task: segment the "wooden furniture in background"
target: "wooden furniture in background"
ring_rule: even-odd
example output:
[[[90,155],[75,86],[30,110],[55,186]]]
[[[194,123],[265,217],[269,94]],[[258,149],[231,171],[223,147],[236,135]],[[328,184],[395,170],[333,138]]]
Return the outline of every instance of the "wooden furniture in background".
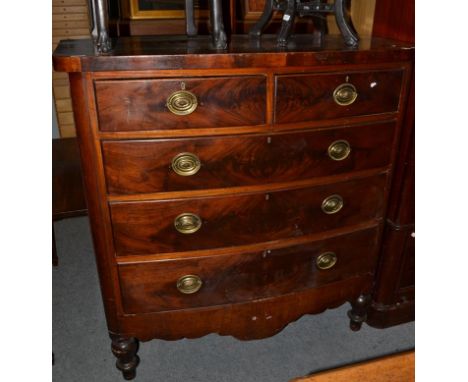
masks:
[[[199,37],[186,41],[176,37],[119,38],[111,55],[96,56],[92,40],[63,41],[54,53],[55,70],[69,72],[90,220],[108,328],[117,365],[127,380],[136,377],[138,340],[196,338],[213,332],[246,340],[271,336],[299,317],[351,302],[350,328],[357,331],[365,320],[374,282],[392,177],[412,69],[413,51],[410,46],[383,39],[363,39],[357,49],[344,48],[341,36],[328,36],[321,46],[306,36],[295,36],[295,48],[278,49],[274,35],[253,45],[248,36],[233,36],[227,53],[222,54],[212,49],[209,37]]]
[[[415,356],[414,351],[410,351],[363,362],[339,368],[312,374],[304,378],[296,379],[290,382],[414,382],[415,378]]]
[[[52,199],[53,203],[52,218],[52,222],[66,218],[82,216],[87,214],[87,208],[84,193],[78,144],[76,138],[52,139]],[[54,228],[52,223],[53,241],[53,264],[58,265],[58,258],[56,253]]]
[[[395,169],[395,180],[392,188],[383,244],[382,249],[381,262],[372,304],[369,314],[368,323],[373,326],[382,328],[414,320],[415,314],[415,183],[415,141],[414,70],[411,75],[411,91],[406,110],[398,160]],[[410,43],[414,43],[414,23],[415,9],[414,1],[394,0],[379,0],[377,4],[373,32],[375,36],[391,38]]]
[[[185,34],[185,23],[182,16],[171,18],[140,19],[132,18],[130,7],[131,0],[111,0],[112,28],[115,34],[121,36],[155,35],[162,34]],[[264,0],[232,0],[223,3],[224,23],[229,33],[247,34],[252,26],[258,21],[264,8]],[[353,0],[351,7],[351,13],[354,25],[360,36],[369,37],[372,31],[374,10],[376,0]],[[294,27],[295,33],[312,33],[314,29],[313,21],[306,19],[299,20]],[[207,17],[206,13],[200,13],[197,18],[198,28],[201,34],[208,33]],[[276,33],[281,22],[279,14],[270,24],[264,33]],[[340,34],[333,16],[329,16],[327,24],[331,34]]]
[[[249,36],[259,38],[272,18],[274,13],[281,13],[281,27],[277,33],[277,43],[281,46],[287,45],[297,18],[309,18],[313,20],[314,25],[320,34],[319,37],[321,41],[328,30],[326,23],[326,16],[331,14],[335,16],[335,20],[345,44],[348,46],[357,46],[359,38],[355,29],[349,16],[349,0],[334,0],[331,2],[321,2],[320,0],[313,3],[304,3],[293,0],[289,0],[279,3],[275,0],[265,0],[265,5],[264,10],[260,18],[255,25],[250,28]]]
[[[232,28],[235,33],[248,33],[250,29],[259,19],[264,9],[265,0],[233,0],[230,2],[235,4],[231,8],[236,12],[231,14],[231,20]],[[373,19],[376,0],[352,0],[350,10],[354,26],[361,37],[367,37],[371,36],[373,23]],[[314,31],[313,21],[309,19],[299,19],[293,29],[294,33],[310,33]],[[281,22],[281,17],[279,14],[274,17],[265,33],[276,33],[279,29]],[[327,17],[328,33],[335,35],[340,33],[333,15]]]

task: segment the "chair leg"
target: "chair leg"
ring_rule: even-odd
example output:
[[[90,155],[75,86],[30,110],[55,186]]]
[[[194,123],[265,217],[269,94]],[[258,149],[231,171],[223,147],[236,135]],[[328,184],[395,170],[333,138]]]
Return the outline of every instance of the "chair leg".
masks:
[[[335,18],[339,29],[342,35],[347,46],[357,46],[359,39],[358,35],[351,23],[350,19],[348,15],[348,6],[349,4],[347,0],[335,0]]]
[[[278,35],[278,45],[283,46],[283,47],[287,45],[287,42],[291,33],[295,18],[296,12],[296,4],[295,0],[287,0],[287,6],[283,16],[283,18],[280,31]]]
[[[210,0],[210,12],[212,27],[212,31],[213,43],[216,49],[227,49],[227,37],[225,32],[224,27],[222,12],[222,7],[221,0]]]
[[[197,34],[197,30],[194,19],[194,9],[193,0],[186,0],[185,2],[186,30],[186,34],[189,36],[194,36]]]
[[[260,37],[261,34],[263,30],[268,23],[271,19],[273,12],[273,10],[274,0],[266,0],[265,3],[263,12],[260,18],[256,24],[250,29],[249,34],[250,36],[255,37]]]
[[[107,53],[111,51],[112,45],[109,37],[107,25],[108,23],[108,15],[107,2],[104,0],[94,0],[92,5],[93,9],[93,17],[95,17],[94,24],[96,28],[96,32],[97,36],[95,41],[95,45],[97,49],[100,53]]]
[[[324,37],[328,32],[328,26],[326,20],[326,16],[323,14],[316,14],[311,17],[313,17],[314,29],[314,35],[317,36],[317,37],[321,44],[323,43]]]

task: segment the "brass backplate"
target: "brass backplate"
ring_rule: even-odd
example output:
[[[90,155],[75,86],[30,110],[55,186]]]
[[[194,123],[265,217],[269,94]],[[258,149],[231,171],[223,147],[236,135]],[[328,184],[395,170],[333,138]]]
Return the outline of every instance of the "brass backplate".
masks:
[[[334,214],[338,212],[342,209],[344,204],[343,199],[340,195],[335,194],[328,197],[323,200],[322,205],[321,207],[323,212],[327,214]]]
[[[174,225],[177,231],[184,234],[191,234],[196,232],[200,229],[202,225],[202,221],[198,215],[191,213],[182,213],[176,217],[174,221]]]
[[[194,154],[186,152],[182,152],[175,156],[172,160],[172,168],[178,175],[185,176],[190,176],[195,174],[199,171],[201,167],[201,163],[198,157]]]
[[[324,270],[332,268],[337,262],[337,256],[335,253],[331,252],[327,252],[318,256],[316,260],[316,264],[319,269]]]
[[[345,159],[350,156],[351,150],[350,143],[345,140],[337,140],[330,144],[328,148],[328,154],[330,158],[336,161],[340,161]]]
[[[197,292],[201,288],[203,283],[200,277],[196,275],[187,275],[180,277],[177,282],[177,288],[181,293],[186,294],[192,294]]]
[[[346,106],[351,104],[355,102],[358,96],[358,94],[355,86],[350,83],[343,83],[337,87],[334,91],[333,96],[334,100],[338,105],[342,106]]]
[[[178,90],[173,93],[168,97],[166,105],[173,114],[182,116],[191,114],[195,111],[198,105],[197,97],[192,92],[185,90]]]

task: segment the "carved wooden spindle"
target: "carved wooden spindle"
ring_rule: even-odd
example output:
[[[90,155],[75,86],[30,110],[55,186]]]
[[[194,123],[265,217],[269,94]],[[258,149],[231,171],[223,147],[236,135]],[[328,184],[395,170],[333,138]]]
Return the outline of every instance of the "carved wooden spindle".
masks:
[[[367,317],[367,311],[369,307],[371,300],[370,295],[360,295],[355,301],[351,302],[352,309],[348,311],[348,316],[350,319],[350,329],[353,331],[358,331],[362,328],[362,323],[366,321]]]
[[[123,337],[116,335],[111,334],[112,343],[111,347],[114,355],[117,359],[116,363],[116,367],[122,372],[124,379],[131,380],[135,378],[136,374],[136,368],[139,363],[139,358],[136,354],[138,350],[138,339],[131,337]]]

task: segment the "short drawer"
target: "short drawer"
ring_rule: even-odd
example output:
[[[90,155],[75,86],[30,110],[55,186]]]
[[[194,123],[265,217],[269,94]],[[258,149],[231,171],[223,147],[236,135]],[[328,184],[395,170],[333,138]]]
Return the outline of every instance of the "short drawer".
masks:
[[[317,131],[280,134],[199,138],[119,141],[103,141],[102,146],[107,187],[110,194],[131,194],[173,191],[196,190],[265,184],[292,181],[382,167],[389,164],[395,127],[395,123],[382,123]]]
[[[123,306],[124,311],[130,314],[172,310],[242,302],[277,296],[309,288],[319,287],[366,273],[373,273],[376,265],[377,253],[377,229],[373,228],[316,242],[283,248],[231,255],[217,255],[206,257],[127,264],[119,266],[119,272]]]
[[[241,77],[160,79],[117,80],[100,80],[95,82],[95,88],[100,130],[108,132],[128,131],[165,130],[175,129],[225,127],[264,124],[266,119],[266,80],[264,76],[245,76]]]
[[[115,249],[117,255],[151,254],[237,246],[260,242],[267,242],[335,229],[381,218],[384,206],[386,174],[377,176],[314,187],[282,191],[188,199],[135,202],[115,202],[110,204]]]
[[[275,123],[289,123],[322,120],[365,115],[370,115],[398,111],[403,75],[402,69],[380,71],[316,74],[276,76]]]

